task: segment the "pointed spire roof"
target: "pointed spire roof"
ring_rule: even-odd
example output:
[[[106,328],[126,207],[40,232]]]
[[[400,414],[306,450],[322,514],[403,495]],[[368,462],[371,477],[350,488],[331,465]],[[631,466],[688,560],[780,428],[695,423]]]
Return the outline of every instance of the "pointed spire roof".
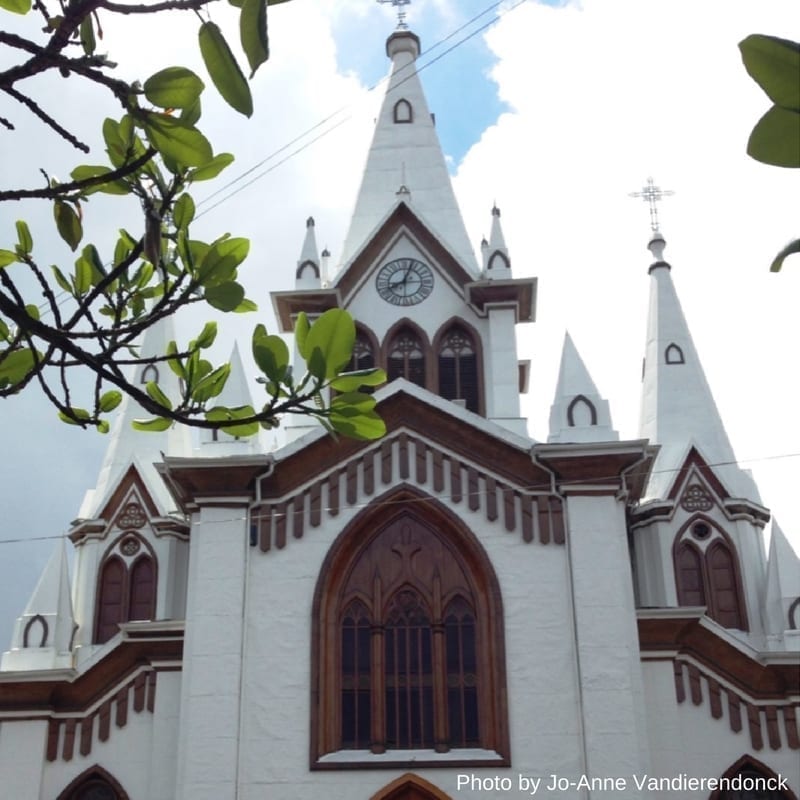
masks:
[[[483,268],[486,277],[494,279],[507,278],[511,277],[510,260],[501,224],[501,216],[499,208],[495,205],[492,209],[492,217],[490,237],[487,243],[484,238],[481,244],[483,259]]]
[[[394,206],[401,202],[407,203],[471,274],[477,274],[477,265],[452,187],[445,160],[417,71],[416,60],[420,52],[420,39],[409,30],[399,29],[387,39],[386,51],[392,62],[390,79],[377,122],[350,225],[342,253],[342,264],[346,266]]]
[[[246,405],[253,405],[253,402],[244,367],[237,343],[235,343],[229,359],[231,370],[223,390],[215,400],[214,404],[231,408]],[[201,429],[201,456],[215,456],[246,454],[261,452],[258,436],[243,438],[237,438],[223,432]]]
[[[768,633],[781,635],[790,628],[789,612],[793,611],[797,622],[800,622],[800,609],[791,609],[796,597],[800,597],[800,559],[794,550],[775,519],[773,519],[767,569],[765,608],[765,622]],[[794,645],[800,647],[800,639]]]
[[[567,331],[564,341],[557,384],[550,415],[550,430],[547,442],[569,443],[580,442],[615,441],[619,439],[618,433],[613,429],[608,401],[601,396],[570,336]]]
[[[104,501],[127,471],[131,463],[135,463],[153,498],[165,513],[175,505],[152,464],[162,461],[162,453],[177,456],[190,456],[192,449],[190,432],[185,426],[175,425],[163,432],[139,432],[132,428],[133,419],[153,416],[126,395],[111,430],[107,449],[95,489],[88,491],[79,512],[79,518],[93,518],[104,505]],[[169,342],[175,339],[174,322],[168,317],[160,320],[146,330],[139,348],[140,357],[145,358],[164,355]],[[169,397],[177,397],[180,393],[179,379],[165,363],[136,367],[133,383],[142,385],[154,379]]]
[[[758,493],[750,476],[737,466],[735,456],[710,389],[672,280],[671,267],[663,258],[666,241],[657,229],[652,235],[648,246],[655,259],[649,269],[651,280],[641,404],[640,435],[661,446],[647,491],[649,497],[665,497],[692,446],[696,449],[733,496],[759,501]]]
[[[315,222],[313,217],[308,217],[306,224],[306,233],[301,251],[300,258],[297,263],[296,278],[296,288],[320,288],[320,258],[315,235]]]
[[[73,634],[76,627],[72,608],[66,542],[65,536],[59,542],[48,561],[23,613],[17,620],[12,638],[11,650],[3,656],[2,669],[52,669],[71,665],[71,647]]]

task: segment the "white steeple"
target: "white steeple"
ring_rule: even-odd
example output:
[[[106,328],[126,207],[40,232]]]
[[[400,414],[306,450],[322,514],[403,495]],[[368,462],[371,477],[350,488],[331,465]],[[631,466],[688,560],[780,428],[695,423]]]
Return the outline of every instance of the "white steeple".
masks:
[[[261,452],[258,436],[238,438],[221,431],[201,429],[200,437],[201,445],[200,455],[212,457],[227,455],[240,455]],[[223,390],[218,397],[213,400],[211,405],[225,406],[231,408],[247,405],[253,405],[252,399],[238,345],[235,343],[229,359],[231,370]]]
[[[346,265],[398,202],[405,202],[455,256],[469,273],[476,276],[478,268],[454,194],[446,164],[416,68],[416,60],[420,52],[420,39],[409,30],[399,29],[387,39],[386,51],[392,62],[391,76],[378,119],[351,222],[342,253],[342,265]]]
[[[613,429],[608,401],[602,398],[593,381],[568,332],[564,340],[556,390],[550,414],[550,429],[548,441],[561,443],[611,441],[619,439],[618,433]]]
[[[11,642],[11,650],[3,654],[0,671],[24,670],[37,670],[67,668],[72,666],[71,643],[76,626],[72,606],[66,546],[66,538],[62,538],[50,558],[23,613],[17,620]]]
[[[770,545],[767,566],[766,593],[764,602],[765,628],[768,633],[783,639],[785,650],[800,650],[800,604],[796,601],[800,596],[800,559],[783,533],[776,520],[773,519]]]
[[[295,285],[297,289],[310,289],[319,288],[321,284],[320,258],[315,235],[315,222],[313,217],[308,217],[306,224],[306,232],[296,272],[296,281]]]
[[[721,480],[732,496],[759,501],[758,493],[750,476],[735,465],[736,459],[697,353],[671,277],[671,267],[663,258],[665,240],[659,231],[655,230],[648,245],[655,259],[649,269],[651,280],[641,404],[640,435],[661,446],[648,489],[648,497],[663,497],[693,446]]]
[[[93,518],[101,509],[104,501],[131,464],[135,463],[153,496],[165,512],[175,507],[174,503],[152,464],[162,461],[162,454],[190,456],[192,449],[190,432],[186,426],[174,425],[165,432],[140,432],[132,428],[132,420],[142,418],[149,418],[153,415],[126,396],[111,430],[108,446],[95,489],[87,491],[79,513],[79,518]],[[139,350],[139,356],[144,359],[164,355],[169,342],[175,339],[174,325],[170,316],[160,320],[145,331]],[[142,388],[151,380],[156,380],[167,396],[174,399],[180,395],[179,379],[165,362],[137,367],[132,382]]]
[[[492,220],[490,237],[488,243],[482,242],[483,269],[485,278],[497,280],[511,277],[511,264],[501,225],[499,208],[495,205],[492,209]]]

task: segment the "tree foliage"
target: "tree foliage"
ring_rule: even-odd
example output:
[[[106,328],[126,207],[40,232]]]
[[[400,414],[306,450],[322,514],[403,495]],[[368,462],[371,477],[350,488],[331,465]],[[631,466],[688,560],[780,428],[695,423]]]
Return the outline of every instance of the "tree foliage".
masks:
[[[773,104],[757,123],[750,135],[747,147],[748,155],[763,163],[781,167],[800,168],[800,43],[764,35],[752,34],[738,44],[746,70],[764,91]],[[800,253],[800,238],[792,241],[778,253],[771,265],[771,270],[776,272],[780,270],[786,257],[794,253]]]
[[[333,308],[312,322],[300,315],[298,349],[308,365],[304,375],[293,374],[286,343],[257,324],[251,343],[266,397],[260,408],[215,406],[230,372],[230,364],[214,366],[203,356],[216,337],[216,323],[210,322],[185,346],[172,341],[161,356],[143,357],[136,345],[147,328],[193,304],[204,303],[221,312],[245,313],[258,310],[239,280],[239,271],[249,252],[249,240],[225,234],[209,242],[196,237],[193,185],[216,177],[233,162],[233,154],[216,152],[199,127],[205,80],[185,66],[171,66],[136,82],[118,78],[113,61],[97,51],[105,15],[157,15],[177,10],[199,16],[198,46],[211,82],[230,107],[249,118],[254,109],[249,83],[220,26],[208,17],[208,7],[219,0],[167,0],[138,4],[101,0],[0,0],[0,16],[38,14],[43,24],[39,38],[27,38],[9,30],[0,30],[0,44],[19,61],[0,71],[0,93],[80,151],[89,152],[88,146],[58,121],[52,109],[42,107],[27,90],[33,80],[51,71],[109,91],[122,112],[101,122],[106,156],[74,167],[67,182],[47,175],[39,187],[0,190],[0,201],[37,200],[52,206],[53,225],[72,264],[43,266],[28,223],[17,221],[15,234],[0,229],[0,397],[10,396],[38,383],[65,422],[107,431],[107,416],[127,393],[153,416],[135,424],[143,430],[163,430],[176,422],[247,436],[276,425],[284,412],[317,416],[329,429],[353,437],[376,438],[385,431],[371,394],[359,390],[385,381],[382,370],[342,375],[351,358],[355,335],[353,319],[343,310]],[[88,198],[137,199],[142,214],[120,231],[112,253],[84,240],[83,224]],[[282,0],[229,0],[239,11],[240,45],[252,76],[268,58],[267,7]],[[127,369],[164,362],[180,379],[180,397],[168,397],[156,382],[136,386],[126,378]],[[93,386],[86,402],[75,402],[75,374],[90,371]],[[3,137],[13,136],[14,122],[5,110],[0,120]],[[328,405],[322,400],[329,387],[339,392]]]

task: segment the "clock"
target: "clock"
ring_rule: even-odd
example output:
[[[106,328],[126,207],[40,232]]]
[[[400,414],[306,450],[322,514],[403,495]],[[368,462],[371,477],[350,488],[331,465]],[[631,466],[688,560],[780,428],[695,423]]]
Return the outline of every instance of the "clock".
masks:
[[[389,262],[382,267],[378,273],[376,280],[376,289],[381,298],[394,305],[401,306],[408,306],[420,303],[431,294],[434,284],[434,278],[432,270],[424,263],[412,258],[400,258]]]

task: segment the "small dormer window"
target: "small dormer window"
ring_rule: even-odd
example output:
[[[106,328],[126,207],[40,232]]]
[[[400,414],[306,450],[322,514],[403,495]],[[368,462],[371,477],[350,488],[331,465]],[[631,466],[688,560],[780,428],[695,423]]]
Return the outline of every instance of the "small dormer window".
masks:
[[[141,376],[141,383],[146,384],[151,381],[158,382],[159,378],[159,373],[157,367],[152,364],[148,364],[144,369]]]
[[[393,119],[395,123],[409,123],[413,122],[413,112],[411,104],[406,99],[400,99],[395,105],[393,111]]]
[[[672,343],[665,349],[665,360],[666,364],[681,364],[685,363],[684,355],[682,349],[677,345]]]

